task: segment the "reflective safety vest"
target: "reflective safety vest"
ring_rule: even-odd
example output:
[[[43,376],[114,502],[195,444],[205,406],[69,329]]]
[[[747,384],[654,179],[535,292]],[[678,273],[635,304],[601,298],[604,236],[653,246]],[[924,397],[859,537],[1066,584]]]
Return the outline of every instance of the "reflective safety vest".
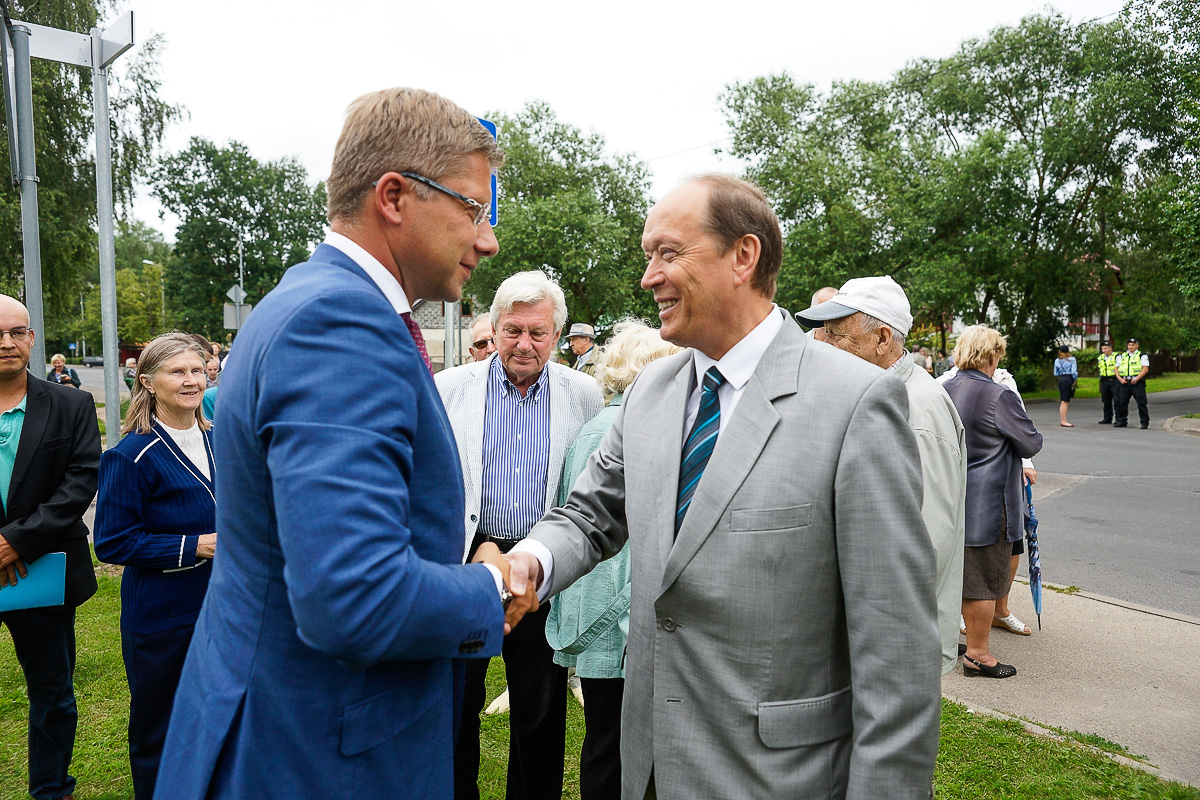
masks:
[[[1130,378],[1137,376],[1142,370],[1140,350],[1136,350],[1131,353],[1127,352],[1122,354],[1122,359],[1119,368],[1119,374],[1121,377]]]
[[[1116,375],[1115,364],[1116,355],[1112,353],[1106,355],[1100,354],[1098,358],[1099,375],[1103,378],[1113,377]]]

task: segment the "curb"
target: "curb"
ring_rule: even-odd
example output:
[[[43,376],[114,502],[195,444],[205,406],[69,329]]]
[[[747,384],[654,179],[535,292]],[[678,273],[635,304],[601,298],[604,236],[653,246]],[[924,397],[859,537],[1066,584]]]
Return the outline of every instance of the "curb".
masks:
[[[1163,429],[1169,432],[1173,433],[1196,436],[1200,436],[1200,419],[1189,419],[1182,416],[1176,416],[1168,419],[1162,424]]]
[[[1165,781],[1171,781],[1194,788],[1200,788],[1181,778],[1165,773],[1156,766],[1107,751],[1031,722],[995,709],[985,708],[977,708],[967,701],[954,695],[943,694],[944,697],[966,708],[970,713],[986,715],[998,719],[1017,722],[1031,734],[1074,745],[1105,757],[1118,764],[1144,772]]]

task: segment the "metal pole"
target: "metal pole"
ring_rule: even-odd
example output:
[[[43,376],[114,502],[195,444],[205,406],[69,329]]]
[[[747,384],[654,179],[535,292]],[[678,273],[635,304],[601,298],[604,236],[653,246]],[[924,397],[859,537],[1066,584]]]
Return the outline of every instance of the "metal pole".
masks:
[[[35,150],[31,78],[30,43],[31,29],[15,23],[11,28],[13,48],[19,159],[24,273],[25,283],[25,304],[29,310],[30,326],[35,332],[35,344],[31,351],[29,367],[37,378],[44,377],[46,370],[42,280],[41,269],[40,234]]]
[[[107,82],[108,68],[93,67],[94,115],[96,147],[96,174],[102,328],[106,420],[108,428],[115,433],[108,439],[114,445],[121,422],[120,384],[115,271],[111,151]],[[91,28],[93,64],[101,64],[102,41],[99,28]]]
[[[444,324],[444,336],[443,359],[444,369],[448,369],[457,365],[457,354],[458,344],[454,338],[456,329],[455,320],[455,311],[458,303],[450,302],[443,302]]]
[[[242,235],[240,229],[238,229],[239,261],[239,281],[240,297],[239,301],[235,306],[235,315],[237,323],[237,330],[235,333],[235,338],[241,327],[242,321],[242,314],[241,309],[245,298],[244,283],[244,249]]]

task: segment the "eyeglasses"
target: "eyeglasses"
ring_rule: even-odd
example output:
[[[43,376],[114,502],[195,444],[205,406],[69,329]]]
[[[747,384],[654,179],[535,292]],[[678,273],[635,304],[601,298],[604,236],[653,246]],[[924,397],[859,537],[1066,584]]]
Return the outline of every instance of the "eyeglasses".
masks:
[[[27,327],[18,327],[10,330],[0,331],[0,341],[2,341],[4,336],[9,335],[14,342],[27,340],[31,332],[31,329]]]
[[[469,210],[474,210],[474,226],[479,227],[490,215],[490,206],[481,204],[476,200],[451,189],[421,175],[413,172],[400,172],[399,174],[409,179],[414,180],[446,194],[462,202]]]
[[[537,328],[527,329],[506,326],[502,329],[501,333],[505,339],[513,341],[518,341],[524,333],[528,333],[532,341],[536,343],[544,342],[550,335],[550,330]]]
[[[493,343],[494,338],[490,337],[473,342],[471,345],[472,349],[481,350],[485,349],[488,345]]]

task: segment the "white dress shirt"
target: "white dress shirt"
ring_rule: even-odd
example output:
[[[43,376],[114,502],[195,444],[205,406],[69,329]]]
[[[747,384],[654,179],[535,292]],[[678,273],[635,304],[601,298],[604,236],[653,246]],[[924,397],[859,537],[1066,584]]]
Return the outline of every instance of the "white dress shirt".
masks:
[[[694,386],[686,404],[683,436],[685,440],[698,413],[702,389],[703,376],[708,369],[715,365],[726,380],[718,389],[721,412],[718,424],[718,441],[761,359],[781,329],[783,322],[782,311],[773,303],[771,310],[762,321],[717,361],[696,350],[692,351],[695,373]],[[540,542],[526,538],[519,543],[509,552],[529,552],[539,560],[542,572],[542,582],[538,589],[539,601],[544,601],[552,581],[553,557],[548,548]]]

